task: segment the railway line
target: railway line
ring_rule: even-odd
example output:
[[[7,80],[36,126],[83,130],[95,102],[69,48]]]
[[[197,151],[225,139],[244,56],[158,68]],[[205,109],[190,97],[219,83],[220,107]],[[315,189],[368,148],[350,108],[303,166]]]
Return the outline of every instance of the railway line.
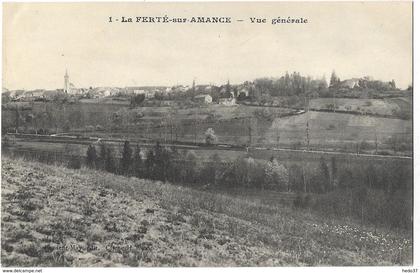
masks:
[[[352,157],[379,159],[389,159],[412,160],[412,156],[404,155],[384,155],[374,154],[358,153],[334,151],[316,150],[306,150],[286,148],[279,148],[259,146],[249,146],[226,144],[211,144],[175,141],[177,142],[165,143],[161,143],[162,146],[169,147],[175,147],[179,149],[200,150],[210,150],[241,151],[248,153],[255,151],[261,151],[284,152],[300,154],[327,155],[347,156]],[[27,139],[28,142],[45,142],[69,144],[73,144],[86,145],[104,143],[114,145],[122,145],[125,141],[125,139],[113,138],[83,137],[72,135],[45,135],[31,134],[7,133],[8,137],[13,137],[17,139]],[[135,140],[129,140],[131,144],[138,145],[142,147],[151,147],[155,145],[155,140],[144,138],[138,138]]]

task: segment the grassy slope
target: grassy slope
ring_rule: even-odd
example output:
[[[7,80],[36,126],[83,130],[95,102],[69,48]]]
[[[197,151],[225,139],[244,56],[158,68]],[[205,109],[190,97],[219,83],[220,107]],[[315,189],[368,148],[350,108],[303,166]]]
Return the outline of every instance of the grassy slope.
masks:
[[[273,139],[277,134],[280,138],[280,143],[289,141],[294,141],[299,140],[304,142],[306,135],[306,124],[309,120],[310,137],[311,143],[315,145],[336,145],[341,147],[346,143],[351,143],[355,141],[361,141],[374,142],[376,135],[379,142],[383,142],[389,137],[395,135],[409,139],[411,136],[411,121],[397,119],[393,119],[337,113],[310,112],[300,115],[275,119],[271,127],[267,133],[267,139]]]
[[[273,207],[241,199],[203,192],[168,184],[118,176],[90,170],[70,170],[65,168],[9,159],[2,157],[2,265],[7,266],[51,266],[55,265],[68,266],[201,266],[222,265],[227,266],[244,265],[377,265],[401,263],[411,264],[411,242],[407,237],[397,233],[373,232],[354,225],[343,225],[333,221],[321,221],[309,213],[286,207]]]
[[[334,99],[332,98],[323,98],[311,99],[310,103],[310,107],[316,109],[328,109],[328,104],[335,104],[338,110],[344,111],[369,112],[373,114],[386,115],[394,115],[393,111],[405,111],[411,109],[411,104],[408,97],[400,97],[402,98],[382,99],[361,99],[339,98]]]

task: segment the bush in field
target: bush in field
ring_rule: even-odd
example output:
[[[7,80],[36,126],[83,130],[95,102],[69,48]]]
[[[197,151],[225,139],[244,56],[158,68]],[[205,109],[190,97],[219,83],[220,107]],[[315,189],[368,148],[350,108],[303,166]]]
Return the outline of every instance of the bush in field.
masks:
[[[246,158],[240,157],[235,161],[233,168],[234,166],[234,173],[233,171],[234,177],[234,187],[240,186],[247,187],[249,186],[251,181],[250,177],[251,169],[253,169],[255,163],[253,159],[250,157]]]
[[[217,142],[217,137],[214,130],[212,128],[208,128],[206,132],[205,133],[205,143],[208,144],[215,144],[213,143]]]
[[[2,148],[6,148],[10,146],[10,141],[8,136],[6,134],[3,138],[2,136]]]
[[[324,157],[321,157],[320,162],[319,169],[320,183],[319,184],[320,188],[319,187],[318,192],[326,192],[331,190],[332,188],[331,180],[330,175],[329,169]]]
[[[183,181],[187,183],[195,183],[197,180],[197,175],[198,163],[197,165],[198,160],[197,156],[194,151],[188,151],[185,156],[185,168],[184,177]]]
[[[73,169],[79,169],[81,168],[81,164],[80,159],[76,156],[72,156],[68,163],[68,168]]]
[[[114,157],[111,149],[110,148],[106,148],[105,161],[105,170],[112,173],[115,173],[116,170]]]
[[[397,191],[392,194],[389,194],[387,201],[385,204],[384,213],[386,223],[393,227],[393,228],[400,227],[408,229],[412,228],[412,217],[413,213],[412,208],[412,196],[411,192],[405,191]]]
[[[146,177],[149,178],[154,179],[154,166],[155,164],[154,153],[152,149],[150,149],[147,153],[146,159],[145,162]]]
[[[97,165],[96,163],[97,168],[99,168],[105,170],[105,165],[107,153],[107,147],[105,143],[101,143],[100,146],[99,153],[99,157],[97,157]]]
[[[306,208],[310,206],[311,202],[311,198],[309,194],[304,194],[301,192],[300,191],[293,202],[294,206],[300,208]]]
[[[370,148],[370,144],[367,142],[363,140],[360,144],[360,150],[368,150]]]
[[[86,127],[85,125],[85,131],[90,132],[94,131],[95,129],[95,127],[91,125],[87,125]]]
[[[225,182],[226,186],[231,187],[244,187],[259,188],[264,189],[264,168],[259,164],[251,157],[244,157],[240,156],[234,162],[230,169],[228,169],[225,175]]]
[[[170,173],[171,167],[171,155],[169,150],[161,146],[159,142],[157,142],[153,149],[148,151],[147,156],[145,163],[146,172],[147,177],[153,179],[158,180],[165,181],[172,178],[168,174]]]
[[[369,223],[375,225],[397,228],[411,229],[412,225],[412,197],[410,192],[404,191],[398,191],[393,194],[388,194],[381,190],[370,190],[364,186],[344,190],[340,189],[324,194],[314,196],[311,207],[326,216],[351,217],[357,218],[361,220],[362,224]],[[302,202],[301,198],[296,203]]]
[[[144,102],[145,98],[145,94],[138,94],[136,95],[131,97],[130,102],[130,106],[134,107],[139,106]]]
[[[94,145],[89,145],[87,151],[86,163],[88,167],[93,168],[97,167],[96,166],[97,157],[96,150]]]
[[[170,159],[171,163],[167,171],[167,176],[172,180],[170,181],[174,183],[178,183],[182,182],[181,175],[181,170],[184,164],[183,165],[181,153],[174,147],[173,146],[170,152],[169,151]]]
[[[275,159],[270,159],[272,160],[268,161],[266,165],[264,170],[265,174],[265,184],[266,188],[275,189],[282,191],[290,190],[289,183],[289,177],[288,170]]]
[[[63,131],[65,132],[69,132],[70,130],[71,129],[69,124],[67,123],[65,123],[63,127]]]
[[[200,181],[205,184],[214,186],[219,184],[221,178],[222,170],[221,160],[217,153],[214,153],[209,159],[210,162],[203,167],[200,174]]]
[[[168,163],[166,167],[166,171],[167,177],[171,182],[184,184],[193,184],[199,181],[200,168],[198,164],[198,159],[194,151],[189,151],[183,150],[180,152],[173,148],[171,151],[166,151],[168,159]],[[146,165],[148,164],[146,160]],[[204,183],[206,181],[201,181]]]
[[[291,190],[295,192],[299,192],[303,191],[304,186],[302,185],[304,184],[303,180],[303,172],[302,167],[296,164],[294,164],[289,167],[289,173],[288,178],[289,176],[289,186]]]
[[[155,176],[158,180],[165,181],[168,179],[168,171],[170,167],[170,155],[168,150],[160,145],[161,144],[157,143],[154,148],[155,172]]]
[[[351,169],[346,167],[347,168],[342,169],[339,174],[339,187],[343,189],[349,189],[353,187],[354,185],[354,183],[353,183],[356,179],[355,180],[354,174]]]
[[[144,177],[143,168],[143,162],[142,153],[139,146],[138,144],[134,152],[132,166],[132,172],[136,177],[140,178]]]

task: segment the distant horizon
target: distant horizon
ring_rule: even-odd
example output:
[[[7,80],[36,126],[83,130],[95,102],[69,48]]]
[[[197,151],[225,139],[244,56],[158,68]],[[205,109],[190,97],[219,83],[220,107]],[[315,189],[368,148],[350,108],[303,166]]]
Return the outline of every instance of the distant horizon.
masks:
[[[147,84],[125,85],[99,85],[79,86],[75,84],[72,80],[71,73],[69,69],[68,71],[70,83],[74,84],[74,88],[82,88],[87,89],[91,87],[94,88],[108,87],[109,88],[118,88],[141,87],[163,87],[186,86],[192,86],[193,79],[190,83],[163,84]],[[238,82],[233,82],[229,80],[230,85],[239,85],[244,83],[247,81],[252,82],[258,79],[278,79],[282,77],[286,72],[285,71],[283,75],[277,76],[264,76]],[[34,88],[16,88],[12,89],[5,86],[2,87],[10,91],[22,90],[26,91],[35,90],[56,90],[63,89],[63,86],[55,88],[36,87]],[[356,76],[345,78],[341,77],[339,73],[336,71],[337,75],[340,79],[342,81],[355,78],[360,79],[364,77],[370,77],[374,80],[378,80],[384,82],[389,82],[394,79],[382,80],[384,79],[378,79],[371,75]],[[217,83],[201,82],[195,81],[195,86],[204,85],[208,85],[221,86],[227,84],[228,79],[224,82]],[[310,77],[315,80],[321,80],[324,76],[318,77],[314,77],[311,75],[307,75],[303,74],[298,71],[286,71],[290,74],[295,72],[306,77]],[[396,87],[402,90],[407,89],[408,86],[412,86],[412,83],[402,88],[396,81]],[[325,76],[325,78],[329,86],[329,81],[332,71],[330,74]],[[64,82],[64,73],[63,75],[63,84]]]

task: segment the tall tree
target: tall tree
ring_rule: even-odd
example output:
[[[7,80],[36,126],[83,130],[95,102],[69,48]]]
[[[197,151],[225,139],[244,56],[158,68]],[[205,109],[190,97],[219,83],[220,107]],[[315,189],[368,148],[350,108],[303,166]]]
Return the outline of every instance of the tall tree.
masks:
[[[110,148],[106,148],[105,163],[105,170],[112,173],[115,173],[116,170],[115,165],[114,157],[111,149]]]
[[[129,141],[125,141],[124,144],[121,161],[120,164],[120,170],[123,175],[128,175],[130,171],[130,168],[132,156],[132,151],[130,146]]]
[[[322,187],[321,191],[324,192],[331,190],[331,186],[330,179],[329,169],[324,157],[321,157],[320,162],[320,166],[319,166],[321,178],[321,187]]]
[[[392,79],[392,82],[391,80],[390,85],[391,89],[395,90],[396,88],[396,84],[394,79]]]
[[[99,164],[97,164],[97,168],[98,167],[102,169],[105,169],[105,165],[107,153],[107,148],[106,144],[102,142],[100,145],[99,156],[98,160]]]
[[[206,132],[205,133],[205,143],[208,144],[213,144],[217,141],[217,137],[213,129],[212,128],[208,128]]]
[[[231,87],[230,82],[228,79],[226,86],[226,92],[230,94],[231,90]]]
[[[142,178],[143,176],[143,160],[141,152],[139,145],[137,145],[135,150],[133,158],[132,171],[135,176],[139,178]]]
[[[86,160],[87,166],[91,168],[95,168],[96,167],[96,163],[97,159],[96,149],[94,145],[89,145],[87,151],[87,156]]]
[[[331,73],[330,83],[330,87],[332,87],[338,83],[339,82],[339,78],[337,76],[335,71],[333,69],[332,75]]]
[[[155,174],[155,156],[152,148],[147,153],[147,155],[145,163],[146,174],[148,178],[152,179],[156,179]]]
[[[337,178],[338,168],[337,164],[336,159],[337,158],[333,157],[331,159],[331,185],[333,188],[337,186],[338,183]]]

